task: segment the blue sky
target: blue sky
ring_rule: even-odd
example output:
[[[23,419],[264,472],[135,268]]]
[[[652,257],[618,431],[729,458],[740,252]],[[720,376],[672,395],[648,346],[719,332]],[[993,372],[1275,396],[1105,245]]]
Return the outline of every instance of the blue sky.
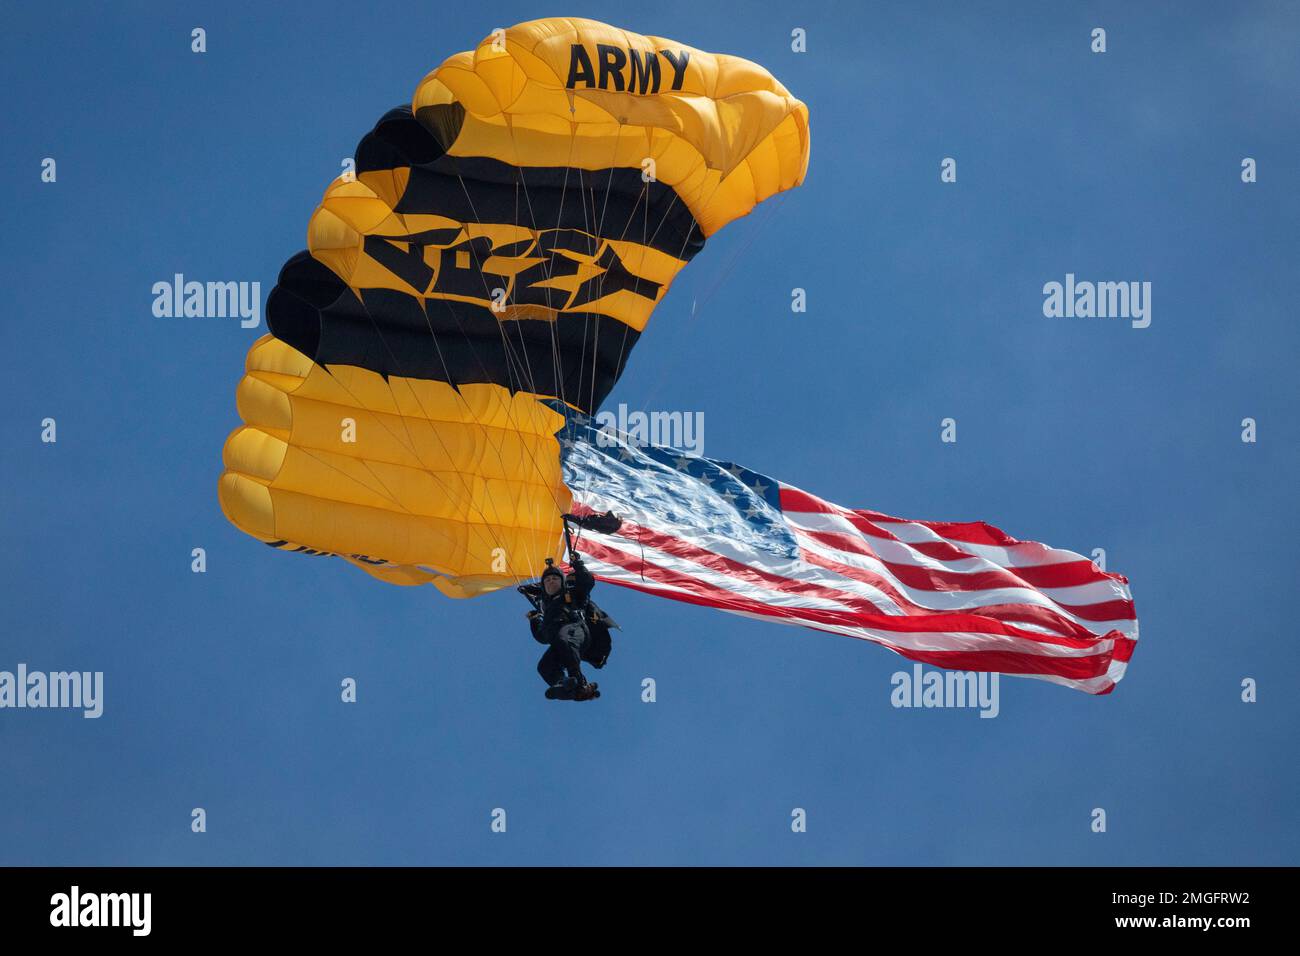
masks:
[[[1300,237],[1298,8],[1292,4],[857,5],[597,4],[574,2],[560,10],[523,4],[208,4],[20,5],[9,12],[0,47],[5,96],[0,168],[6,187],[1,442],[8,476],[0,510],[0,669],[103,670],[105,714],[0,710],[0,864],[1297,864],[1297,636],[1286,610],[1296,581],[1297,345],[1292,289]],[[387,587],[338,562],[282,555],[241,534],[221,517],[215,490],[245,351],[258,333],[231,320],[154,318],[150,286],[171,276],[273,283],[282,262],[303,246],[308,215],[360,136],[433,66],[499,27],[560,11],[760,61],[810,106],[813,150],[806,185],[714,238],[672,289],[607,404],[704,412],[707,454],[734,460],[845,505],[923,519],[986,520],[1014,535],[1089,554],[1097,546],[1131,582],[1143,633],[1127,677],[1110,697],[1094,698],[1038,681],[1002,680],[1000,717],[890,707],[890,675],[911,665],[877,646],[715,613],[606,587],[598,597],[626,625],[594,706],[545,702],[517,595],[453,602],[430,590]],[[1152,282],[1152,326],[1042,316],[1042,286],[1065,276]],[[337,701],[344,676],[360,682],[356,706]],[[1109,53],[1088,52],[1092,27],[1107,28]],[[939,442],[939,420],[957,418],[959,442]],[[1259,680],[1259,703],[1239,702],[1242,678]],[[958,159],[958,184],[937,179],[944,156]],[[191,548],[207,548],[208,573],[190,573]],[[208,30],[208,53],[189,52],[192,27]],[[790,833],[791,808],[808,810],[808,833]],[[789,312],[794,286],[808,289],[808,313]],[[58,444],[39,442],[44,417],[58,419]],[[190,833],[191,808],[207,809],[208,833]],[[1244,156],[1258,160],[1259,183],[1239,181]],[[790,52],[791,28],[808,30],[808,53]],[[1108,833],[1089,832],[1092,808],[1107,809]],[[642,678],[658,681],[658,703],[640,703]],[[45,156],[58,160],[58,183],[39,181]],[[507,833],[489,832],[494,807],[508,811]],[[1239,440],[1243,417],[1258,421],[1257,443]]]

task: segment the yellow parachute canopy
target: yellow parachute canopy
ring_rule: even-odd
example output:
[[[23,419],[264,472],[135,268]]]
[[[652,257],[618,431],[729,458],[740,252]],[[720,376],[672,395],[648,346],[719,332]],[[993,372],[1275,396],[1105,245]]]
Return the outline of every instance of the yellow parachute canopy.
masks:
[[[356,174],[335,179],[308,223],[308,249],[288,260],[266,305],[270,333],[252,346],[237,393],[242,425],[226,441],[219,495],[224,514],[241,530],[279,549],[342,556],[382,580],[400,584],[432,583],[452,596],[472,596],[535,575],[546,557],[556,557],[571,495],[562,478],[558,439],[565,417],[538,399],[557,399],[570,409],[594,413],[617,380],[657,304],[709,236],[762,200],[802,182],[809,156],[808,113],[762,66],[582,19],[554,18],[514,26],[445,61],[418,85],[411,105],[388,112],[356,148]]]

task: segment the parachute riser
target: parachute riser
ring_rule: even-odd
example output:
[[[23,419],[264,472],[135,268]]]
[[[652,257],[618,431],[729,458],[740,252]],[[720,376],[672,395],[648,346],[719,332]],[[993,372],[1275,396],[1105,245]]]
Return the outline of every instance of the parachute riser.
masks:
[[[566,547],[570,556],[576,554],[574,544],[575,540],[570,525],[571,521],[578,530],[578,541],[582,528],[602,534],[616,534],[620,529],[623,523],[611,510],[603,514],[590,514],[581,516],[568,513],[562,514]]]

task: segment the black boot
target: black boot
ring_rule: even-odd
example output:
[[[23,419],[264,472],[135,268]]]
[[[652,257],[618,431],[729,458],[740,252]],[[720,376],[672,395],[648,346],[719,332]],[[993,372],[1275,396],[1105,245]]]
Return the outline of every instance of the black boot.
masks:
[[[574,678],[566,677],[546,689],[545,693],[546,699],[557,700],[574,700],[578,686]]]

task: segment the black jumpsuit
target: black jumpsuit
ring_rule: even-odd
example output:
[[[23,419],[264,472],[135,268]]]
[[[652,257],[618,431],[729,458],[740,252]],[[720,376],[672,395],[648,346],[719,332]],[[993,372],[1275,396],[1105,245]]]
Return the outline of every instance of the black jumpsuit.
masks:
[[[573,558],[572,563],[573,572],[565,580],[563,588],[554,596],[547,595],[543,587],[538,589],[540,615],[531,620],[533,636],[540,643],[548,645],[548,649],[538,662],[537,670],[548,686],[558,684],[566,674],[580,682],[586,682],[581,670],[581,657],[590,642],[590,634],[586,624],[585,614],[590,594],[596,581],[579,558]]]

